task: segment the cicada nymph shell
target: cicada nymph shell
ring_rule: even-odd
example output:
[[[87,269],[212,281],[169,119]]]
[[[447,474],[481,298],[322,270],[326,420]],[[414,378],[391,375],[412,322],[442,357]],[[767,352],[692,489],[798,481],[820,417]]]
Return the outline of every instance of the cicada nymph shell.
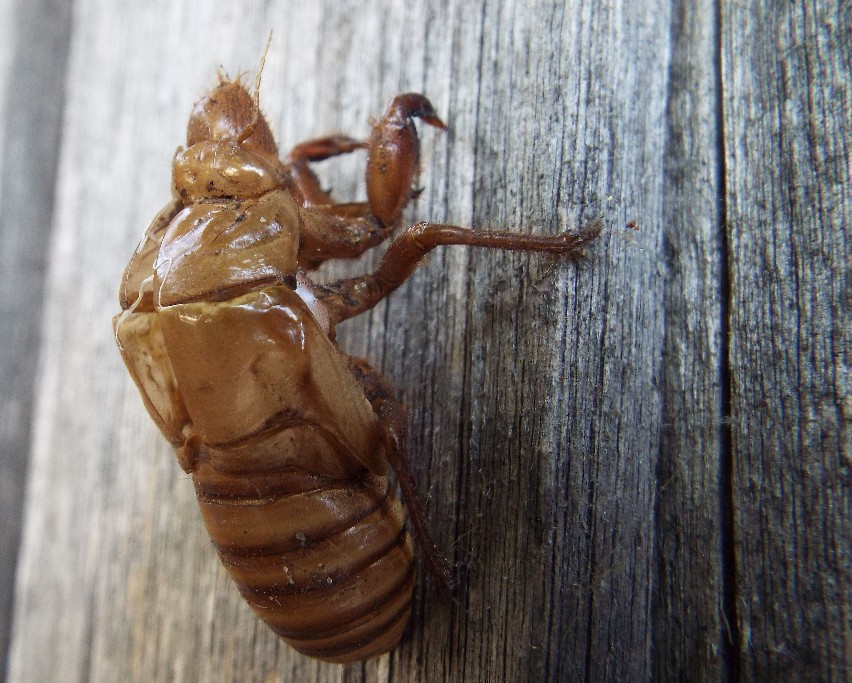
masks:
[[[122,312],[114,320],[115,336],[125,362],[155,423],[175,448],[181,468],[191,474],[206,527],[222,561],[253,610],[280,636],[304,654],[334,662],[348,662],[387,652],[398,644],[409,616],[415,578],[412,540],[405,528],[405,514],[387,475],[393,469],[426,566],[438,589],[451,589],[450,570],[432,541],[404,458],[407,414],[387,383],[364,360],[343,355],[334,342],[334,325],[375,305],[404,282],[427,252],[443,244],[546,252],[576,259],[601,230],[598,223],[578,233],[541,236],[504,232],[478,232],[454,225],[420,223],[405,230],[391,244],[376,272],[322,286],[313,285],[309,271],[330,258],[354,258],[391,236],[412,196],[419,163],[419,145],[413,118],[444,128],[428,99],[412,92],[395,98],[366,142],[338,134],[298,144],[283,162],[257,102],[240,82],[225,79],[193,108],[185,148],[177,151],[173,162],[174,198],[152,222],[126,269],[120,293]],[[367,203],[338,203],[323,191],[309,164],[366,148]]]

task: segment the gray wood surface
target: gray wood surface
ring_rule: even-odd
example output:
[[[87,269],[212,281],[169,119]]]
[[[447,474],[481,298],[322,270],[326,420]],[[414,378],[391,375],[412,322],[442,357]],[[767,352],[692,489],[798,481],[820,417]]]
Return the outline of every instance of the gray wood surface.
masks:
[[[667,271],[664,284],[665,334],[661,392],[663,396],[660,451],[656,465],[656,514],[654,596],[654,678],[661,681],[690,677],[709,680],[735,679],[733,645],[725,630],[726,568],[731,565],[730,548],[723,546],[730,529],[724,506],[724,489],[729,486],[725,460],[730,457],[724,431],[724,295],[722,283],[724,263],[722,217],[719,199],[723,182],[718,139],[720,120],[718,109],[720,87],[715,56],[719,38],[713,6],[681,0],[673,6],[664,177],[664,257]]]
[[[12,615],[15,570],[20,542],[27,462],[30,447],[44,284],[53,217],[56,174],[58,162],[70,23],[70,5],[61,2],[0,0],[0,111],[0,680],[4,680]]]
[[[8,152],[2,162],[3,336],[30,329],[27,339],[3,344],[2,407],[24,405],[12,431],[3,423],[3,511],[21,506],[4,472],[20,477],[30,449],[8,681],[292,681],[843,680],[852,666],[849,501],[848,290],[852,52],[848,3],[761,3],[451,2],[440,8],[423,2],[214,3],[74,1],[72,22],[55,17],[58,34],[28,45],[34,61],[19,62],[14,48],[0,48],[2,149],[16,149],[18,126],[39,127],[38,115],[62,112],[59,173],[24,176]],[[408,217],[552,234],[602,217],[607,230],[579,267],[539,257],[448,248],[435,253],[404,288],[374,310],[340,327],[341,347],[367,357],[393,381],[412,413],[410,457],[434,533],[464,580],[453,605],[442,604],[420,584],[408,637],[391,655],[347,667],[317,663],[294,653],[256,620],[230,584],[202,528],[191,483],[149,420],[114,348],[110,325],[121,271],[146,224],[169,196],[170,161],[193,102],[215,82],[216,68],[254,73],[268,30],[275,30],[260,90],[263,107],[283,149],[303,139],[336,130],[363,136],[394,93],[425,91],[451,127],[447,134],[424,130],[422,193]],[[363,158],[324,164],[322,180],[344,198],[358,196]],[[37,89],[39,108],[9,96],[16,84],[58,80],[65,90]],[[40,357],[33,405],[18,402],[26,371]],[[377,263],[373,253],[361,262],[325,268],[326,277],[363,272]],[[37,209],[10,192],[15,183],[47,193]],[[28,35],[26,15],[14,13],[3,34]],[[30,256],[50,262],[43,287]],[[63,35],[71,38],[67,69],[60,48]]]
[[[847,358],[850,329],[848,316],[850,248],[848,234],[852,205],[850,178],[850,113],[852,109],[852,7],[847,3],[766,6],[756,3],[727,10],[722,20],[724,92],[725,197],[730,297],[730,379],[738,618],[742,625],[744,675],[754,680],[783,676],[798,681],[821,671],[848,678],[852,669],[852,590],[850,504],[850,400]]]

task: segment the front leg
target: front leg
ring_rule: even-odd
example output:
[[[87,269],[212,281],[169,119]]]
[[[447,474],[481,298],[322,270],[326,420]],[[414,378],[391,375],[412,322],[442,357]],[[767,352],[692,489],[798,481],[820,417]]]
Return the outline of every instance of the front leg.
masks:
[[[293,181],[295,191],[305,207],[318,206],[330,207],[333,212],[337,206],[356,206],[369,213],[384,226],[397,226],[405,205],[413,198],[412,185],[419,171],[419,141],[413,119],[418,117],[428,124],[442,129],[446,129],[427,97],[416,93],[407,93],[394,98],[383,116],[374,123],[369,141],[363,142],[341,134],[313,139],[299,144],[292,149],[285,162]],[[366,176],[368,204],[339,205],[321,187],[318,179],[310,167],[311,163],[350,153],[363,148],[369,149]]]
[[[383,225],[394,226],[399,223],[403,210],[414,195],[413,184],[419,172],[419,141],[413,119],[419,118],[429,125],[442,129],[446,129],[429,100],[421,94],[410,93],[396,96],[381,119],[374,124],[369,143],[369,154],[366,180],[369,206],[373,214]]]
[[[319,180],[310,167],[310,163],[349,153],[367,147],[367,143],[342,135],[334,135],[303,142],[292,149],[285,162],[293,184],[291,191],[301,206],[301,240],[298,258],[300,266],[313,270],[326,260],[337,258],[357,258],[370,248],[377,245],[386,239],[392,228],[382,226],[372,216],[368,205],[362,202],[350,203],[338,203],[325,191],[321,188]]]
[[[345,205],[337,204],[329,194],[321,188],[319,180],[311,168],[311,163],[350,153],[368,146],[367,142],[356,140],[344,135],[332,135],[306,141],[293,148],[285,161],[286,166],[292,179],[297,200],[301,200],[302,205],[307,207],[322,206],[332,208]],[[368,205],[360,203],[362,215],[366,215]]]
[[[413,184],[419,170],[419,141],[413,119],[420,118],[429,125],[445,128],[428,99],[422,95],[411,93],[397,96],[382,117],[373,126],[369,142],[362,142],[343,135],[336,135],[310,140],[295,146],[285,161],[292,180],[292,191],[303,207],[302,245],[299,254],[299,265],[311,269],[331,258],[354,258],[386,239],[399,222],[404,208],[415,195]],[[321,186],[318,179],[310,167],[311,163],[350,153],[361,148],[368,148],[368,161],[366,175],[368,202],[337,203]]]

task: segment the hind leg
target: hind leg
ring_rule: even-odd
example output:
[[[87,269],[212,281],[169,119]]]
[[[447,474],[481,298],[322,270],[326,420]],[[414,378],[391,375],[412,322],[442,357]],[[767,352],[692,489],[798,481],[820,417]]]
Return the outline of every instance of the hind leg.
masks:
[[[454,590],[451,569],[432,538],[424,512],[419,500],[414,479],[408,467],[405,455],[407,436],[408,413],[405,407],[394,397],[392,389],[385,379],[362,358],[349,357],[350,368],[379,419],[386,457],[397,478],[416,539],[427,569],[439,594],[447,600]]]

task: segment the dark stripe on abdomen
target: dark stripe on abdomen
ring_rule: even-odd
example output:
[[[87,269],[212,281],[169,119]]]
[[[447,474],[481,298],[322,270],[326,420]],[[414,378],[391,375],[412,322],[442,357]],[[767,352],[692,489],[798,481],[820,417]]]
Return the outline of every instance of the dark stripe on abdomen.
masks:
[[[330,661],[346,662],[383,653],[396,645],[408,619],[414,582],[412,541],[404,527],[404,508],[389,490],[388,478],[371,476],[344,481],[285,471],[273,473],[274,482],[256,488],[250,485],[251,475],[230,476],[219,473],[195,479],[198,497],[207,527],[224,564],[254,611],[279,635],[305,654]],[[307,490],[298,490],[300,481]]]
[[[286,551],[340,532],[383,506],[388,494],[388,478],[371,476],[357,481],[336,481],[321,488],[303,492],[257,498],[219,498],[201,495],[198,500],[209,535],[219,550],[232,554],[251,555]]]

